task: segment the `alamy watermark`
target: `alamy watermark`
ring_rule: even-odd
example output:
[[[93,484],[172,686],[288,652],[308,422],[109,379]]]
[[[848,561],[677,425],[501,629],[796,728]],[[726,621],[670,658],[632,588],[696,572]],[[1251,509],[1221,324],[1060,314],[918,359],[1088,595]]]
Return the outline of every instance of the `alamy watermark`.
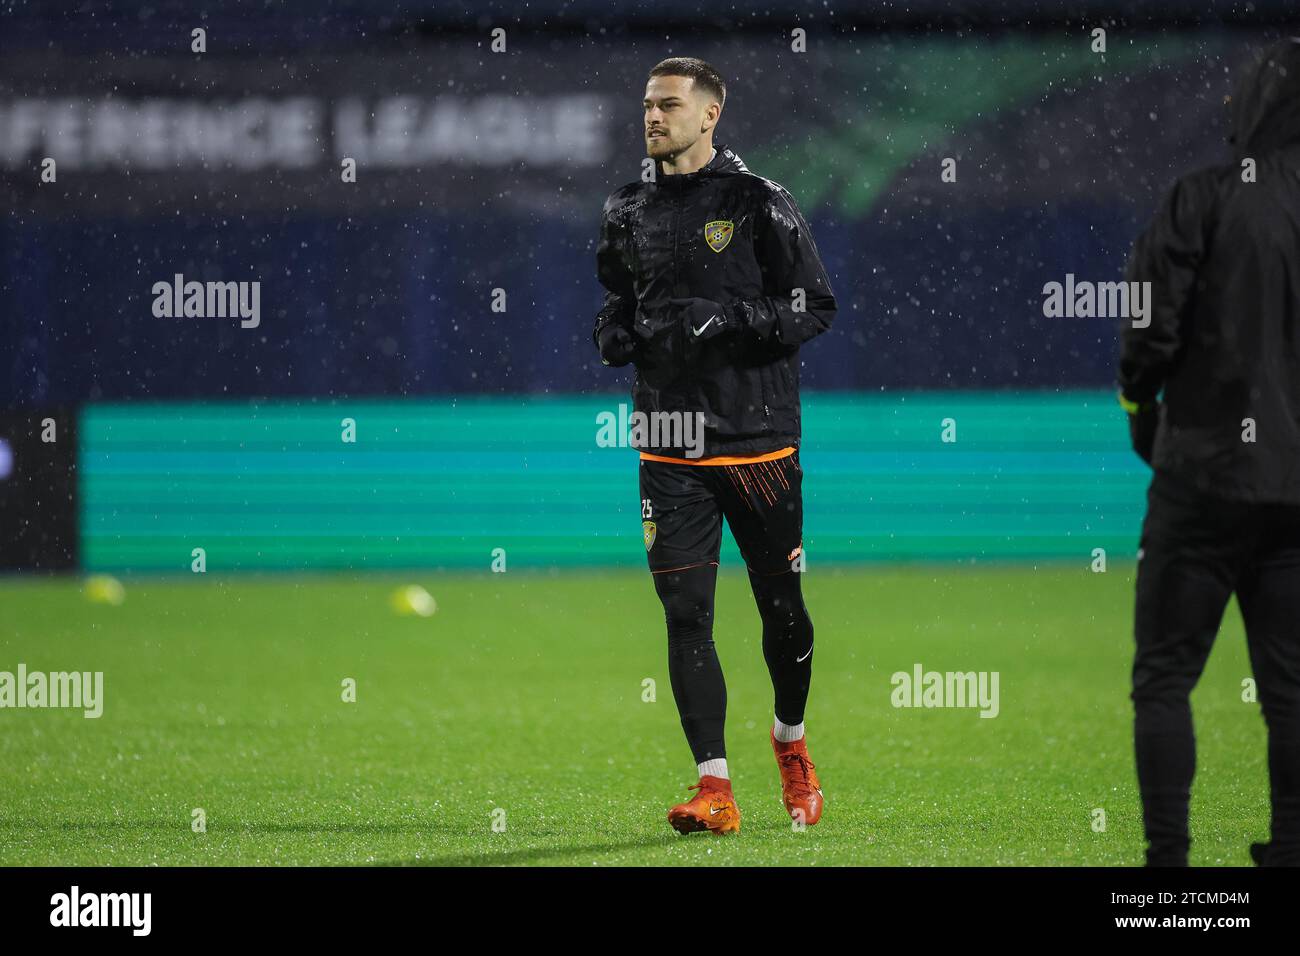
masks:
[[[891,694],[891,704],[896,708],[979,708],[981,718],[994,718],[1000,713],[999,672],[949,672],[925,671],[921,663],[915,663],[912,673],[900,671],[893,674],[890,681],[894,688]]]
[[[60,708],[83,709],[85,719],[99,718],[103,712],[103,672],[28,672],[26,665],[19,662],[16,672],[0,671],[0,708]]]
[[[51,911],[49,921],[52,927],[119,927],[130,928],[134,936],[148,936],[151,931],[151,892],[100,893],[82,892],[79,886],[72,885],[69,892],[53,894],[50,899]]]
[[[702,412],[671,411],[646,412],[630,411],[626,404],[620,404],[617,411],[600,411],[596,417],[597,430],[596,439],[597,447],[613,447],[641,449],[684,449],[685,458],[695,459],[703,456],[705,417]]]
[[[260,326],[260,281],[214,282],[185,281],[183,274],[177,273],[171,283],[163,281],[154,283],[151,290],[154,297],[152,314],[159,318],[199,317],[204,318],[241,318],[241,328],[251,329]]]
[[[1133,328],[1147,328],[1151,321],[1152,292],[1150,282],[1106,282],[1076,281],[1073,273],[1067,273],[1065,283],[1050,281],[1043,286],[1043,316],[1051,318],[1131,318]]]

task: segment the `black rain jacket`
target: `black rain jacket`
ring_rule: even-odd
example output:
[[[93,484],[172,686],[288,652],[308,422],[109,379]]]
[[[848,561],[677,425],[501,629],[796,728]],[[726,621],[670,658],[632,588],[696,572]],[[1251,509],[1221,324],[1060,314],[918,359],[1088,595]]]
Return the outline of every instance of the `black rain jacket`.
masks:
[[[592,339],[609,323],[620,323],[636,337],[634,398],[635,411],[704,413],[704,456],[760,454],[800,443],[799,346],[829,328],[837,306],[808,226],[788,192],[778,184],[750,173],[738,155],[721,144],[709,164],[693,174],[657,176],[657,182],[632,182],[613,193],[605,203],[596,258],[598,277],[606,291]],[[698,298],[720,303],[741,329],[693,343],[679,311],[668,303],[673,298]],[[685,458],[684,449],[660,444],[641,450]]]
[[[1300,41],[1286,40],[1272,45],[1242,80],[1232,98],[1234,162],[1185,175],[1177,181],[1135,247],[1125,278],[1151,283],[1150,327],[1141,329],[1124,322],[1118,380],[1125,398],[1145,404],[1164,392],[1152,464],[1214,496],[1244,501],[1300,503]],[[1254,160],[1254,182],[1243,181],[1245,159]]]

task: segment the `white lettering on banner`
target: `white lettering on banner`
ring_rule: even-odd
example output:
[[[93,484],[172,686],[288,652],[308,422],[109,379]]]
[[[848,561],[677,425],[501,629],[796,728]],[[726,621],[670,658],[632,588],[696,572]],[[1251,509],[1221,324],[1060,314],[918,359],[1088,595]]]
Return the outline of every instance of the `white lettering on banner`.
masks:
[[[610,147],[603,96],[585,94],[527,97],[492,94],[475,97],[423,97],[399,94],[375,100],[347,99],[336,102],[310,97],[209,100],[170,98],[25,98],[0,100],[0,168],[16,169],[44,156],[55,157],[62,169],[117,168],[156,171],[181,168],[222,169],[306,169],[351,156],[371,168],[403,168],[444,163],[481,166],[571,164],[597,165],[606,159]]]

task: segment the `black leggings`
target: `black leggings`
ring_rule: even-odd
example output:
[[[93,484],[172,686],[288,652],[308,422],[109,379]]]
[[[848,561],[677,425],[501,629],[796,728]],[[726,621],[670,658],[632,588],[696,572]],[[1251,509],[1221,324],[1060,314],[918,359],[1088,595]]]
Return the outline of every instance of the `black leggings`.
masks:
[[[669,677],[682,724],[696,763],[725,756],[724,728],[726,707],[726,687],[712,636],[717,566],[708,564],[653,575],[655,587],[664,608],[668,635]],[[799,724],[803,719],[811,675],[813,628],[801,595],[801,575],[792,571],[768,576],[750,575],[750,581],[763,626],[763,651],[773,684],[776,716],[785,724]]]

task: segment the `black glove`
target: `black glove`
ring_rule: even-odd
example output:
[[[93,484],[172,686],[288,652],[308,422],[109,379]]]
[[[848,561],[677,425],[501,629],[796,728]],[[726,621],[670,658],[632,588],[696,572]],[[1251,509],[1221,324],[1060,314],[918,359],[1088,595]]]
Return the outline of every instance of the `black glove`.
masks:
[[[1144,462],[1151,466],[1159,421],[1159,404],[1153,401],[1137,406],[1135,410],[1128,410],[1130,438],[1133,449]]]
[[[631,333],[621,325],[611,323],[604,326],[597,334],[598,347],[602,362],[605,366],[618,367],[626,366],[633,358],[637,346]]]
[[[683,332],[688,342],[695,343],[706,341],[719,335],[736,331],[740,325],[738,319],[724,305],[711,300],[699,298],[674,298],[669,300],[669,304],[674,310],[678,321],[684,324]]]

